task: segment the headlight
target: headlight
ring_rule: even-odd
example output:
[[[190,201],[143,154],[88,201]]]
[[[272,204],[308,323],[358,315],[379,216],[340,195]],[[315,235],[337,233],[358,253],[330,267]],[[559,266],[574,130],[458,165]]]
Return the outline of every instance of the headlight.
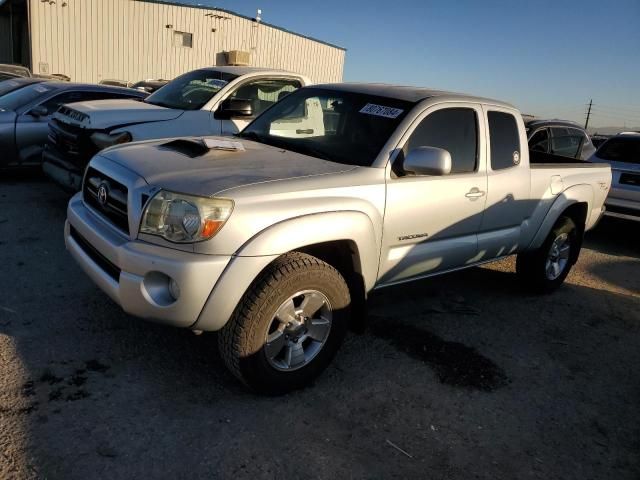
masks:
[[[160,191],[149,201],[144,211],[139,233],[143,233],[160,236],[172,242],[183,243],[188,243],[206,240],[214,236],[222,227],[231,214],[233,207],[233,201],[228,199],[199,197],[165,191]]]
[[[126,143],[131,141],[132,137],[130,133],[125,131],[113,134],[98,132],[93,133],[90,137],[93,142],[98,148],[103,149],[114,145]]]

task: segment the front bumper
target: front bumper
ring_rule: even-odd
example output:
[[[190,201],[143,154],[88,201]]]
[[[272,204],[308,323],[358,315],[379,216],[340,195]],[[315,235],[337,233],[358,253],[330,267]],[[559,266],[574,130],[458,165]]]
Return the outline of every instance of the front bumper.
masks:
[[[231,256],[197,254],[175,250],[130,239],[114,227],[103,220],[84,204],[80,193],[74,196],[69,203],[64,234],[67,249],[86,274],[126,312],[135,316],[179,327],[189,327],[195,324],[214,286],[230,260]],[[175,280],[181,293],[175,300],[169,291],[169,279]]]

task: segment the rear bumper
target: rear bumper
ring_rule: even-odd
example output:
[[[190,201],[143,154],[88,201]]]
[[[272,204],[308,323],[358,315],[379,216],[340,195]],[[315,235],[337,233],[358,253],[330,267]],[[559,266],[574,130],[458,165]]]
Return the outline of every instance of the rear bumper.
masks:
[[[80,193],[70,199],[64,233],[67,250],[88,276],[126,312],[135,316],[179,327],[190,327],[195,324],[213,288],[230,260],[229,256],[195,254],[153,245],[130,239],[96,215],[84,205]],[[170,278],[176,282],[180,292],[177,299],[172,296],[169,286]]]
[[[76,192],[80,190],[82,183],[83,171],[70,162],[58,151],[49,145],[46,145],[43,154],[43,170],[47,176],[64,189],[71,192]]]

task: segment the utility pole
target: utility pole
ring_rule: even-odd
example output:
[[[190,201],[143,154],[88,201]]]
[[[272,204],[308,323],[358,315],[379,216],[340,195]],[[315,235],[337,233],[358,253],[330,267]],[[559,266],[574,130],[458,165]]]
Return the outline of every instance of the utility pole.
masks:
[[[585,130],[587,129],[590,117],[592,106],[592,99],[590,99],[590,101],[588,105],[588,110],[586,115]]]

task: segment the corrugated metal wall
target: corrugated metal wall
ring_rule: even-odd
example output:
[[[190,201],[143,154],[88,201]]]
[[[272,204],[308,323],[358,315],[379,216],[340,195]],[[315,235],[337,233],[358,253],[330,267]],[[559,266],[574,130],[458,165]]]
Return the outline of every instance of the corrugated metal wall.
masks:
[[[341,49],[222,11],[129,0],[59,0],[53,4],[39,0],[29,0],[31,21],[32,67],[35,73],[60,73],[70,76],[72,81],[95,82],[109,78],[135,81],[147,78],[172,78],[191,69],[225,63],[222,51],[243,50],[251,52],[251,65],[289,70],[308,75],[314,82],[337,82],[342,80],[345,51]],[[174,30],[193,33],[193,48],[174,46]]]

